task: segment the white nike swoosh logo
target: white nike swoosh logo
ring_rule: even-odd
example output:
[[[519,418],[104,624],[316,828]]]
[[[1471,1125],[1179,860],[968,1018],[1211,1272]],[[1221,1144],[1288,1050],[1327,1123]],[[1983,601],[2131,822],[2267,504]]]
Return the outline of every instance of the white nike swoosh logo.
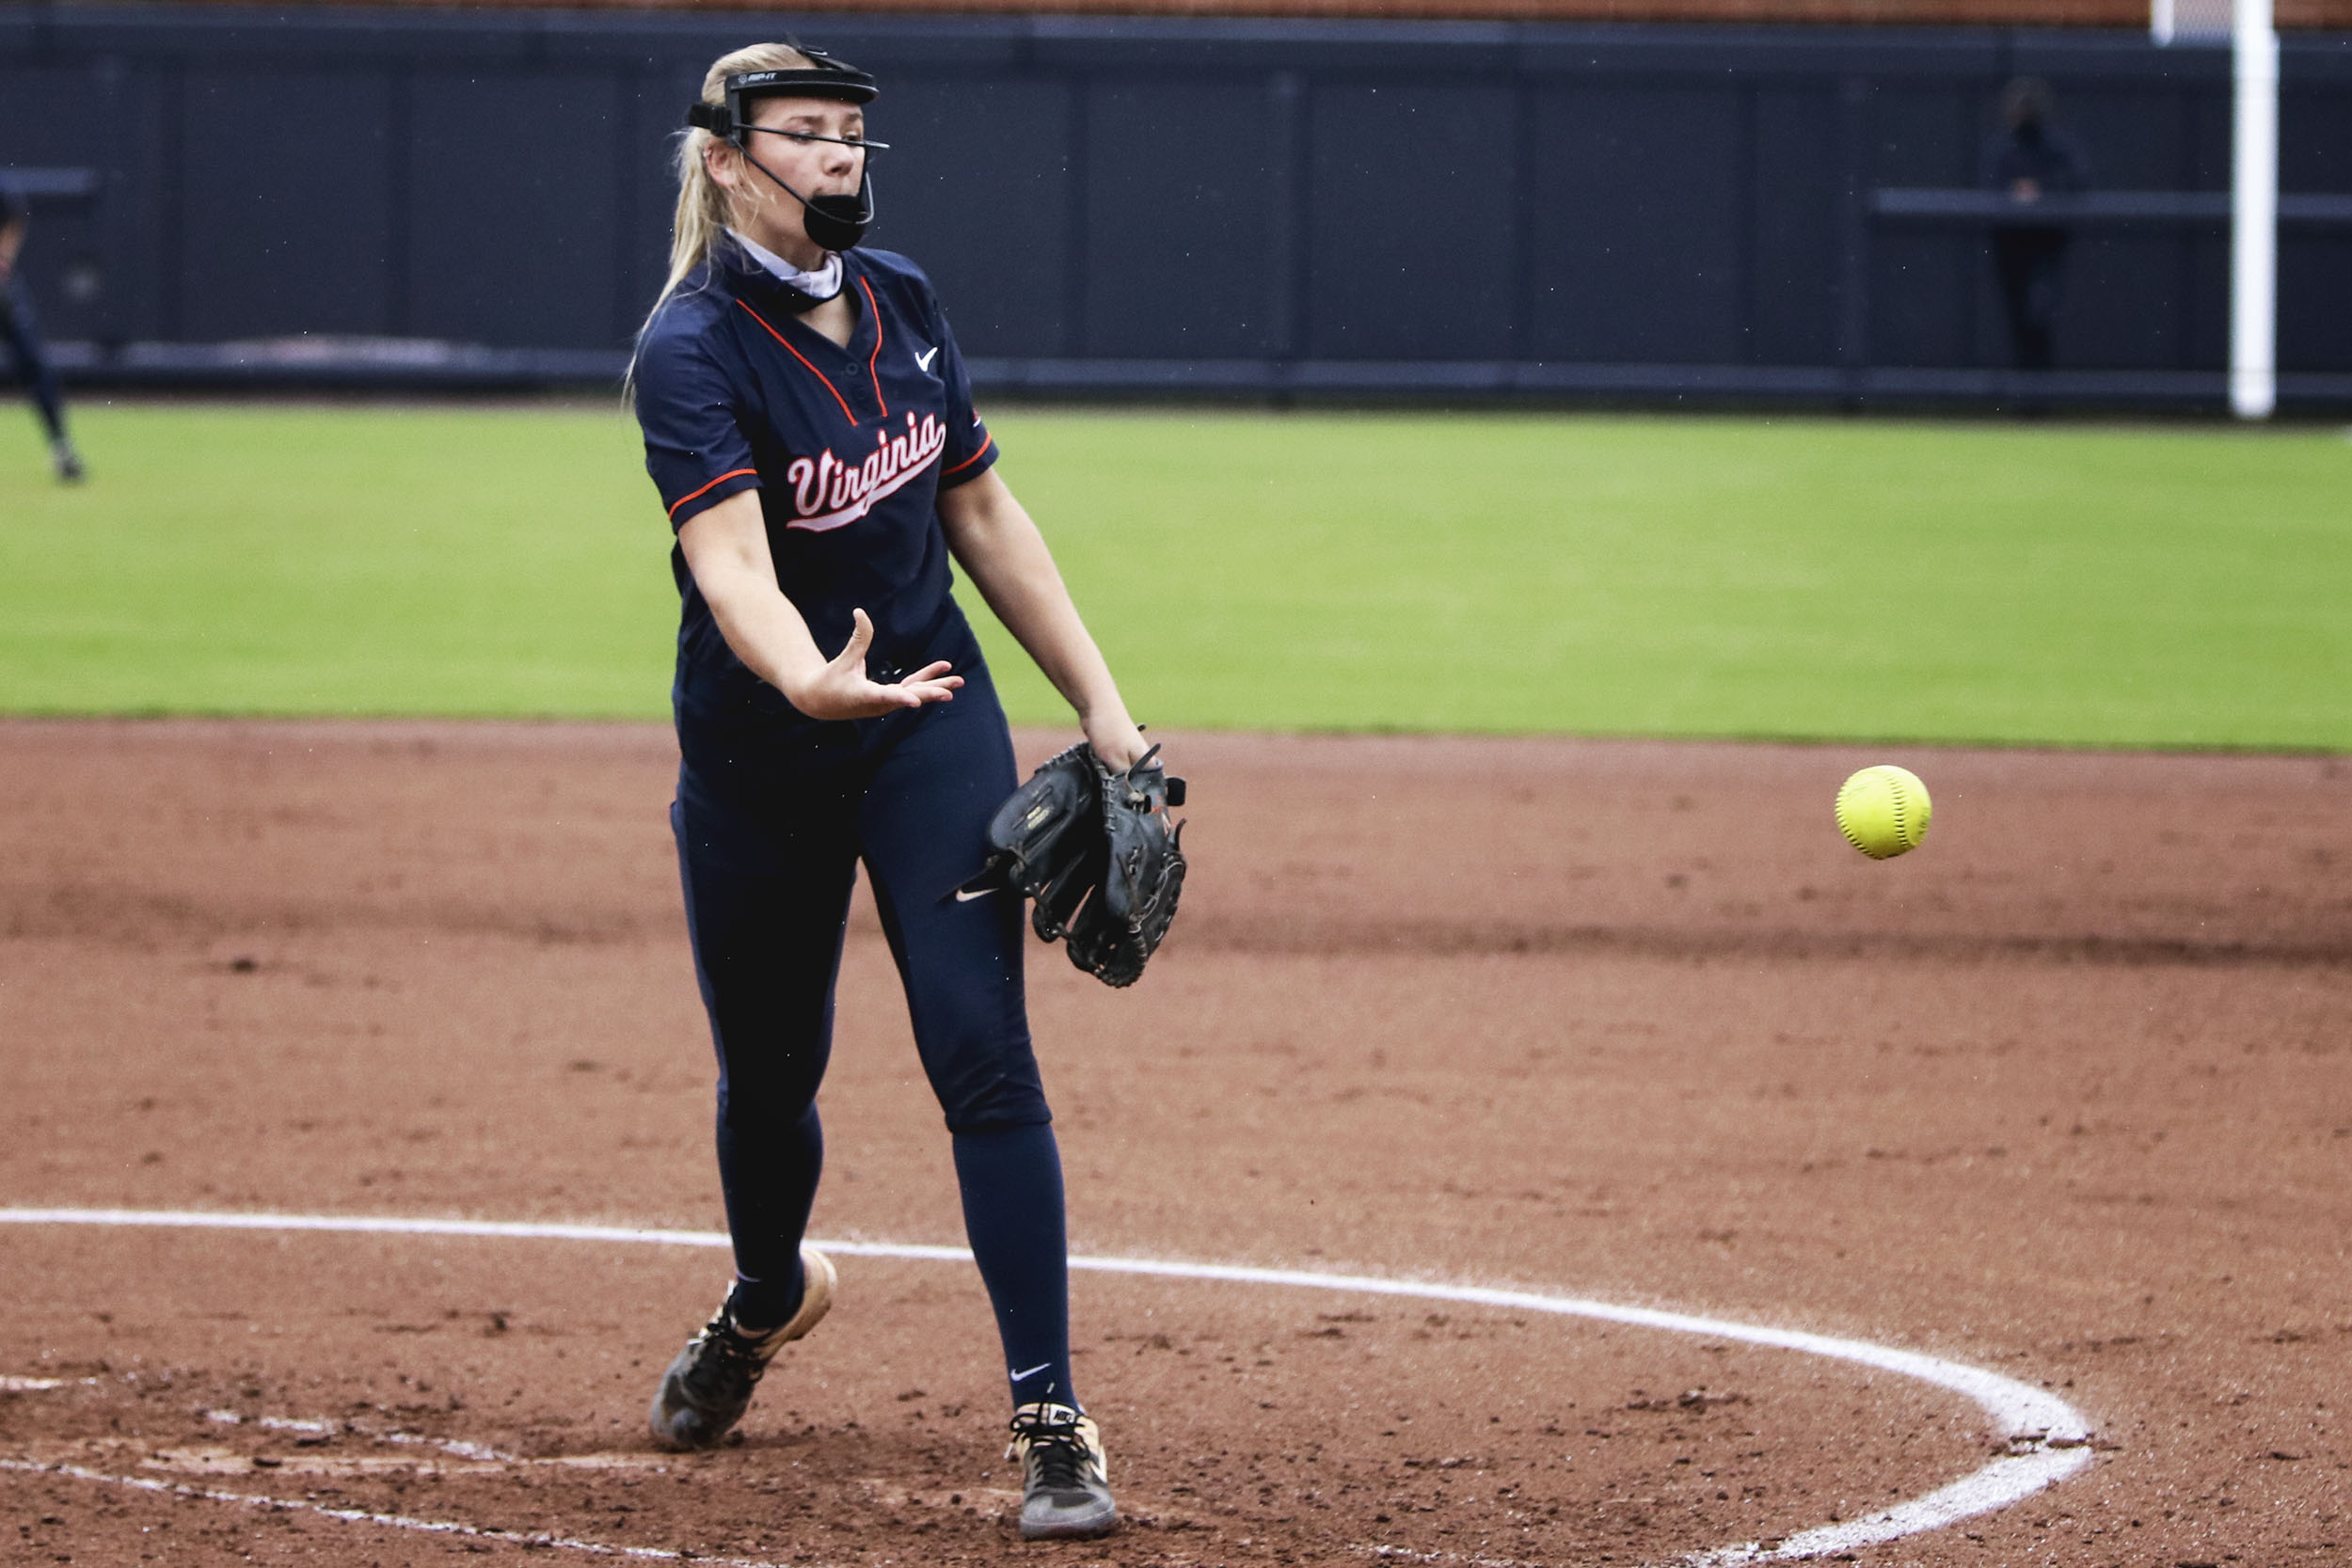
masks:
[[[935,346],[915,356],[918,368],[929,372],[932,358],[939,353],[939,349]]]
[[[990,895],[998,890],[992,888],[984,888],[976,891],[961,889],[956,890],[955,898],[957,902],[967,902]]]
[[[1050,1368],[1053,1363],[1049,1361],[1024,1370],[1010,1372],[1010,1381],[1017,1383],[1025,1380]]]

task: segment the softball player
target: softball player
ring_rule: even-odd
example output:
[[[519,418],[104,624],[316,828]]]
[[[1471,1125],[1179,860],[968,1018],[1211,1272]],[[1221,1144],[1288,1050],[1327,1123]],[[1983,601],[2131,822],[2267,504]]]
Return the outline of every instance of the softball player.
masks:
[[[0,341],[5,341],[33,398],[50,441],[53,467],[59,482],[80,483],[86,475],[82,461],[67,432],[64,404],[58,380],[40,335],[29,298],[17,278],[17,262],[29,228],[30,205],[20,189],[0,173]]]
[[[1099,1434],[1071,1386],[1062,1174],[1025,1013],[1022,910],[1015,895],[957,895],[984,859],[987,820],[1018,780],[1007,725],[974,636],[949,592],[952,558],[1074,708],[1098,753],[1123,768],[1147,750],[1032,521],[992,468],[998,450],[973,407],[963,361],[926,276],[905,258],[859,246],[873,208],[863,106],[876,96],[872,77],[814,51],[770,43],[734,52],[712,65],[682,143],[671,280],[642,333],[632,374],[649,468],[677,534],[672,567],[683,602],[673,699],[682,761],[673,815],[696,971],[719,1056],[717,1148],[736,1275],[720,1310],[667,1369],[650,1410],[655,1439],[674,1448],[716,1444],[741,1415],[771,1356],[823,1318],[834,1289],[832,1264],[802,1242],[821,1167],[816,1096],[828,1058],[835,978],[856,863],[862,858],[905,990],[919,1054],[951,1135],[967,1233],[993,1307],[1011,1385],[1013,1453],[1025,1461],[1024,1535],[1101,1535],[1117,1524]]]

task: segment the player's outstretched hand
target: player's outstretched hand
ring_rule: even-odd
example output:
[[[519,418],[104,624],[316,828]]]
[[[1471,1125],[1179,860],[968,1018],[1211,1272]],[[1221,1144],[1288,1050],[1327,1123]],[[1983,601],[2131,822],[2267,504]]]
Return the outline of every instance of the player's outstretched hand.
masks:
[[[946,661],[935,661],[886,686],[866,678],[866,657],[873,638],[872,623],[863,609],[853,610],[853,631],[841,652],[819,669],[801,689],[787,694],[801,712],[820,720],[844,720],[879,717],[899,709],[949,701],[964,682]]]

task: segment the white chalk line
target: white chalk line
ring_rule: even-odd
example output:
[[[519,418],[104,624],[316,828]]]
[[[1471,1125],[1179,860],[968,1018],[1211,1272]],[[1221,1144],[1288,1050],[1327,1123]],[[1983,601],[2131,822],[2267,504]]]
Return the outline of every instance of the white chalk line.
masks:
[[[1802,1531],[1771,1544],[1744,1543],[1687,1557],[1693,1568],[1788,1560],[1846,1552],[1941,1528],[1962,1519],[2005,1508],[2074,1474],[2091,1462],[2090,1423],[2069,1402],[2047,1390],[1991,1370],[1878,1343],[1588,1299],[1456,1284],[1236,1265],[1138,1259],[1073,1257],[1073,1271],[1314,1290],[1454,1303],[1585,1319],[1789,1351],[1880,1370],[1963,1395],[1978,1404],[2012,1451],[1945,1487],[1888,1509]],[[561,1224],[170,1211],[0,1208],[0,1224],[149,1227],[580,1242],[726,1248],[730,1242],[723,1233]],[[969,1250],[953,1246],[850,1241],[815,1243],[833,1254],[894,1259],[969,1262]]]
[[[384,1445],[429,1447],[469,1462],[529,1465],[550,1462],[525,1458],[469,1441],[431,1438],[399,1430],[380,1431],[350,1421],[340,1423],[325,1419],[282,1418],[264,1415],[249,1418],[230,1410],[211,1409],[201,1412],[205,1419],[215,1424],[235,1426],[248,1424],[270,1430],[291,1432],[311,1436],[329,1437],[347,1433]]]
[[[513,1530],[453,1521],[332,1507],[310,1501],[236,1492],[88,1469],[79,1465],[0,1458],[0,1471],[53,1475],[163,1495],[250,1507],[265,1511],[310,1514],[342,1522],[580,1552],[603,1557],[718,1564],[722,1568],[786,1568],[779,1564],[663,1548],[618,1545],[541,1532]]]

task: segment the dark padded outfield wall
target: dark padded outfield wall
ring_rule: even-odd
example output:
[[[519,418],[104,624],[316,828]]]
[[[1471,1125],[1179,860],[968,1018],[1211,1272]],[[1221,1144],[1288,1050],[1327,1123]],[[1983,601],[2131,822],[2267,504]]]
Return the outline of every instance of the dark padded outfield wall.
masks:
[[[984,384],[1058,393],[1995,401],[2014,393],[1981,215],[1964,210],[2002,85],[2016,72],[2045,76],[2095,163],[2105,206],[2082,213],[2050,396],[2107,404],[2220,405],[2227,322],[2228,55],[2123,32],[936,17],[0,6],[0,166],[57,174],[28,262],[30,280],[72,373],[124,384],[515,385],[611,377],[660,277],[669,199],[666,140],[709,57],[750,38],[796,30],[882,73],[879,244],[910,251],[932,269]],[[2298,33],[2284,40],[2280,356],[2287,408],[2352,405],[2352,35]],[[72,170],[97,171],[96,196],[71,195]]]

